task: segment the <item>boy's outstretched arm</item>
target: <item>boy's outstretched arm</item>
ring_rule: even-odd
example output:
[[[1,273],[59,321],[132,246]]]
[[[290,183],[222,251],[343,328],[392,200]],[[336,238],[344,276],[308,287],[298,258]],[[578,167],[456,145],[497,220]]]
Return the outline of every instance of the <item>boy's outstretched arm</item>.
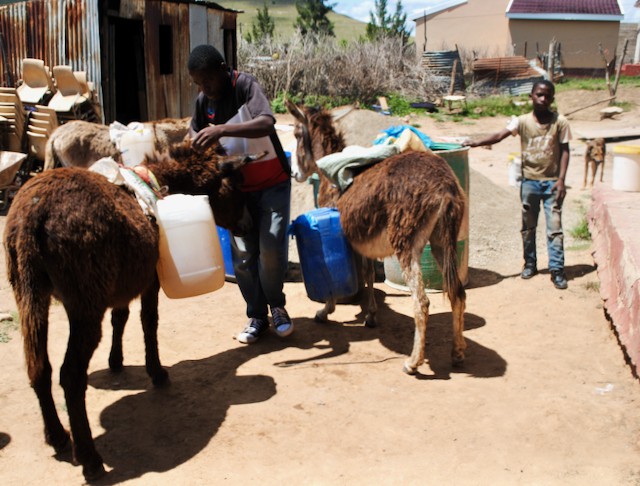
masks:
[[[554,185],[551,190],[552,192],[557,191],[556,196],[556,201],[561,204],[566,194],[565,180],[569,162],[570,151],[568,142],[563,144],[560,144],[560,167],[558,179]]]
[[[505,128],[499,132],[497,132],[482,139],[473,141],[474,140],[469,140],[462,142],[462,146],[475,147],[487,145],[492,145],[499,142],[503,140],[513,134],[509,129]]]

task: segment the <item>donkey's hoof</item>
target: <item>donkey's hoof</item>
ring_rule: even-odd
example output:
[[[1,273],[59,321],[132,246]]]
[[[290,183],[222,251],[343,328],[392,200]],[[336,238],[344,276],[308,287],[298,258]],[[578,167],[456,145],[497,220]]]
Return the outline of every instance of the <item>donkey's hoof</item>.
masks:
[[[106,471],[103,464],[101,460],[92,464],[83,465],[83,473],[84,477],[87,482],[92,482],[98,480],[106,474]]]
[[[108,364],[109,364],[109,368],[111,372],[118,373],[122,371],[123,369],[123,360],[121,356],[118,360],[118,358],[115,358],[109,357]]]
[[[169,373],[163,368],[162,368],[152,376],[152,381],[154,386],[157,387],[162,387],[168,385],[169,381]]]
[[[366,327],[371,328],[375,328],[378,326],[377,319],[374,317],[376,316],[367,316],[364,323]]]
[[[53,447],[56,453],[59,454],[65,452],[70,449],[71,442],[69,433],[64,429],[59,436],[54,438],[49,436],[45,434],[46,439],[46,443]]]
[[[326,323],[328,320],[328,314],[322,310],[318,311],[317,311],[315,315],[315,321],[319,323]]]
[[[403,366],[403,370],[406,374],[411,375],[415,375],[417,372],[417,367],[414,367],[410,366],[406,361]]]
[[[464,366],[465,358],[464,354],[460,355],[454,356],[452,358],[452,365],[455,367],[460,367]]]

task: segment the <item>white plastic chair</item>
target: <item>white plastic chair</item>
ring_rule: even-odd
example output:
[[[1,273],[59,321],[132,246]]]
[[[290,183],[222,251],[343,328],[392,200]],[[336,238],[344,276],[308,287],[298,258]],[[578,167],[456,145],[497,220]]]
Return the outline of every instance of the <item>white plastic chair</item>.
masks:
[[[44,61],[37,59],[25,58],[22,62],[22,77],[23,83],[15,90],[23,103],[35,104],[41,102],[45,95],[53,90],[53,83],[49,74],[48,68],[44,65]]]

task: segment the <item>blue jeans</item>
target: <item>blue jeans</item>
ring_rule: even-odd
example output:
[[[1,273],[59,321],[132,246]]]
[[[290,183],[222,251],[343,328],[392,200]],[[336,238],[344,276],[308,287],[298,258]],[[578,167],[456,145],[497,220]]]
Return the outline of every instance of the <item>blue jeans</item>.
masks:
[[[564,264],[563,232],[561,220],[562,212],[562,204],[556,201],[556,193],[550,191],[556,181],[543,181],[523,179],[521,186],[522,216],[522,232],[524,260],[526,265],[532,265],[537,267],[536,248],[536,231],[541,201],[545,210],[546,225],[547,247],[549,263],[549,270],[563,270]]]
[[[236,280],[247,306],[247,317],[266,320],[268,315],[268,306],[277,307],[285,307],[285,298],[283,288],[288,262],[288,244],[287,231],[290,214],[291,181],[287,180],[272,187],[259,191],[247,193],[247,208],[253,220],[253,227],[248,234],[242,237],[235,236],[231,240],[233,263]]]

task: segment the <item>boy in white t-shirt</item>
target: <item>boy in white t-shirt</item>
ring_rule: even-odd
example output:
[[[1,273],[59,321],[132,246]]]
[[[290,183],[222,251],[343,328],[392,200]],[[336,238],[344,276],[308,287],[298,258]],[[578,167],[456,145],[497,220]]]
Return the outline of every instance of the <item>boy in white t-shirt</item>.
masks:
[[[521,275],[522,279],[529,279],[537,273],[536,239],[536,230],[541,202],[544,208],[546,219],[547,246],[551,279],[557,289],[566,289],[568,285],[564,271],[563,233],[561,220],[563,200],[566,194],[565,181],[569,160],[569,144],[571,133],[568,122],[564,116],[549,110],[554,100],[555,88],[552,82],[544,80],[535,84],[530,95],[533,105],[533,112],[512,119],[505,129],[478,141],[467,141],[462,144],[471,147],[496,144],[511,135],[520,135],[521,141],[522,178],[521,189],[522,213],[522,229],[524,265]]]

